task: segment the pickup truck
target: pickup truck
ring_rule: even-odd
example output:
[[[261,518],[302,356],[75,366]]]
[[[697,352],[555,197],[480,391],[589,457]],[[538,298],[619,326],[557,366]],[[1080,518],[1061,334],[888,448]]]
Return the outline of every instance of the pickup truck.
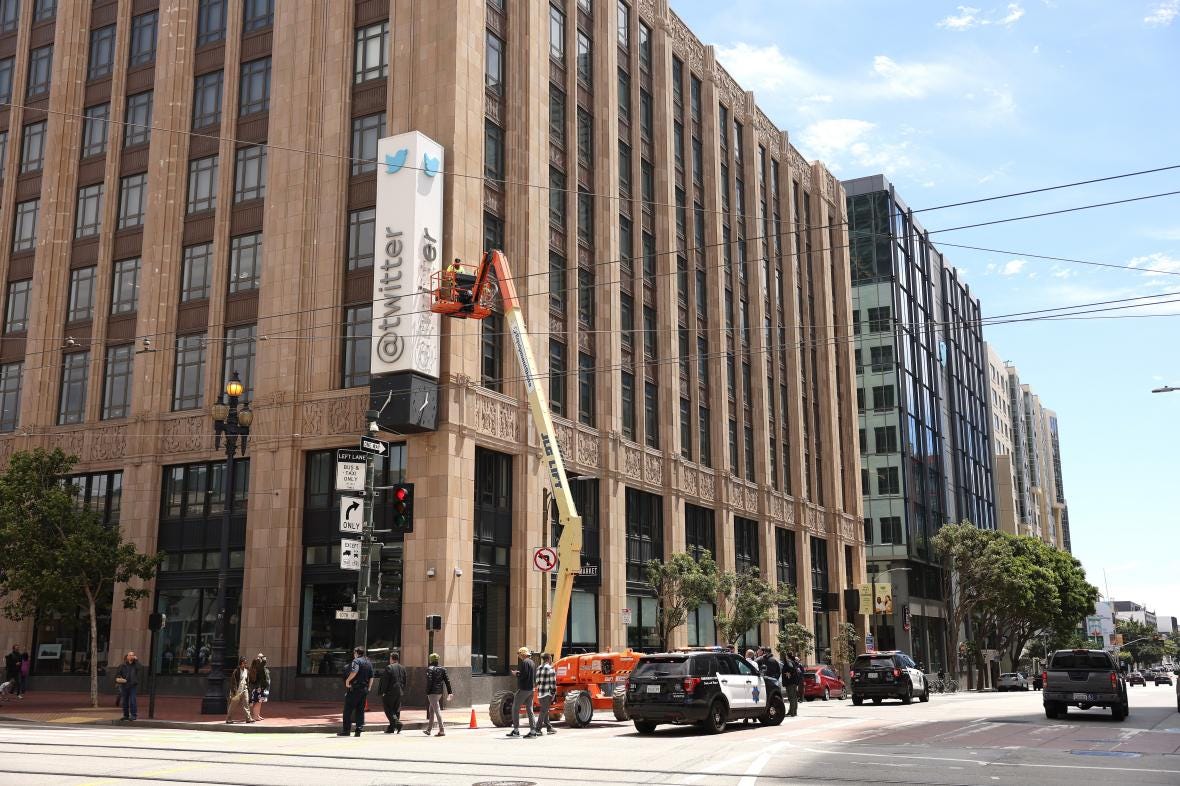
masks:
[[[1112,655],[1104,650],[1071,649],[1055,651],[1049,658],[1043,677],[1043,703],[1046,717],[1051,719],[1064,718],[1070,705],[1084,709],[1092,707],[1110,707],[1114,721],[1123,721],[1129,713],[1126,682]]]

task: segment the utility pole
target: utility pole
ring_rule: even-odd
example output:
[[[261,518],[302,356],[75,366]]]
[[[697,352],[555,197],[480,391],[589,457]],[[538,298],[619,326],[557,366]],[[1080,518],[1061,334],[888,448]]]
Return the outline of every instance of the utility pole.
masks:
[[[366,479],[363,493],[364,505],[363,525],[361,539],[360,567],[356,597],[357,611],[356,639],[355,646],[367,649],[371,575],[372,571],[372,555],[374,539],[373,527],[374,513],[377,491],[375,487],[375,463],[373,454],[366,454]],[[369,410],[366,414],[369,434],[375,439],[379,431],[377,421],[379,414],[376,410]]]

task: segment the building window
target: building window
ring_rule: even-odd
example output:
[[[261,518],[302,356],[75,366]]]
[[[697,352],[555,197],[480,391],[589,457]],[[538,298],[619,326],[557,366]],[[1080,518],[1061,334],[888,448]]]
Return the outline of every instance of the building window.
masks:
[[[896,453],[898,450],[898,444],[896,427],[892,426],[886,426],[884,427],[874,427],[875,447],[875,453]]]
[[[879,495],[895,495],[900,493],[900,484],[899,471],[897,467],[877,467],[877,482]]]
[[[247,235],[238,236],[231,239],[230,273],[229,292],[234,293],[257,289],[260,283],[262,259],[262,233],[255,233]]]
[[[352,122],[351,161],[351,173],[353,176],[376,172],[377,144],[379,139],[385,136],[386,125],[385,112],[354,118]]]
[[[356,29],[355,42],[354,83],[359,84],[370,80],[384,78],[388,76],[388,64],[389,32],[388,21]]]
[[[84,110],[84,121],[81,154],[83,158],[105,154],[107,147],[109,132],[109,102],[88,107]]]
[[[550,310],[564,315],[568,300],[566,289],[566,259],[559,253],[550,249],[549,256],[549,286]]]
[[[349,212],[348,239],[348,255],[346,265],[346,270],[355,270],[372,267],[374,263],[375,243],[375,208],[363,208]]]
[[[239,105],[239,117],[245,117],[253,114],[269,112],[269,103],[271,72],[271,57],[266,57],[244,63],[241,67]]]
[[[740,572],[752,569],[756,570],[760,567],[758,521],[735,516],[734,521],[735,553],[735,569]]]
[[[150,90],[137,94],[128,96],[125,116],[124,147],[126,148],[149,143],[153,108],[153,94]]]
[[[211,278],[212,260],[212,243],[204,243],[190,246],[183,248],[180,302],[189,302],[207,299],[209,295]]]
[[[550,410],[556,415],[564,417],[566,413],[566,344],[550,337],[549,345]]]
[[[651,362],[657,358],[657,347],[658,329],[656,323],[656,313],[653,307],[645,305],[642,310],[643,320],[643,351],[644,359]]]
[[[649,447],[658,449],[660,447],[658,393],[658,387],[654,382],[646,381],[644,385],[644,396],[645,444]]]
[[[264,29],[273,25],[274,7],[274,0],[244,0],[243,32],[248,33]]]
[[[62,358],[62,370],[60,391],[58,421],[59,425],[82,423],[85,417],[86,394],[89,359],[89,351],[64,354]]]
[[[6,334],[27,332],[28,326],[28,311],[31,288],[31,279],[9,282],[7,290],[4,331]]]
[[[749,481],[754,481],[755,477],[755,456],[753,430],[751,425],[747,423],[744,430],[744,450],[745,478]]]
[[[594,273],[587,268],[579,267],[578,272],[578,302],[579,324],[586,327],[593,327],[595,315],[595,303],[594,290],[595,286]]]
[[[39,209],[39,198],[18,203],[15,208],[13,243],[12,249],[13,253],[35,249]]]
[[[631,105],[630,96],[630,79],[629,74],[622,68],[618,68],[617,93],[617,102],[619,119],[624,122],[629,122],[630,118],[630,109]]]
[[[0,365],[0,432],[7,433],[14,431],[19,425],[21,384],[23,376],[23,361]]]
[[[475,489],[473,555],[473,578],[471,668],[473,674],[506,673],[509,666],[507,636],[509,629],[508,591],[510,575],[508,556],[512,545],[512,491],[513,463],[512,456],[477,447],[475,451]]]
[[[709,411],[706,406],[698,406],[698,415],[700,462],[702,466],[711,467],[711,437]]]
[[[83,238],[97,235],[101,226],[103,194],[103,183],[78,188],[75,228],[75,238]]]
[[[53,53],[53,44],[31,50],[30,55],[26,98],[31,99],[48,94],[50,89]]]
[[[485,85],[489,92],[498,96],[502,96],[504,92],[503,86],[505,75],[505,49],[503,40],[488,30],[486,34]]]
[[[225,37],[226,25],[226,0],[200,0],[198,10],[197,46],[202,46],[223,41]]]
[[[622,435],[629,440],[635,440],[636,426],[635,379],[633,374],[624,370],[621,374],[622,418]]]
[[[14,57],[0,58],[0,102],[7,103],[11,102],[13,94]]]
[[[256,344],[256,325],[248,325],[228,328],[225,334],[223,366],[223,379],[231,379],[234,372],[238,373],[244,389],[244,396],[248,401],[253,391],[252,383]]]
[[[686,550],[694,559],[699,560],[707,554],[712,557],[716,557],[717,553],[716,547],[715,512],[711,509],[685,503],[685,536]]]
[[[203,392],[206,345],[205,333],[178,336],[176,343],[172,411],[199,409],[203,404]]]
[[[55,17],[57,9],[57,0],[35,0],[34,7],[33,22],[41,22],[51,20]]]
[[[641,88],[640,93],[640,127],[642,139],[651,140],[653,131],[653,98],[651,93]]]
[[[891,325],[891,308],[888,306],[872,307],[867,309],[867,315],[869,324],[867,329],[871,332],[889,332]]]
[[[117,261],[114,265],[112,292],[111,315],[130,313],[136,311],[139,291],[139,276],[141,264],[140,257]]]
[[[592,47],[591,39],[579,29],[576,43],[577,49],[576,62],[578,79],[588,87],[592,86],[593,80]]]
[[[549,125],[550,141],[564,149],[565,143],[566,98],[564,93],[559,89],[551,85],[549,92]]]
[[[585,425],[595,426],[595,374],[594,357],[585,353],[579,353],[578,385],[579,389],[579,422]]]
[[[190,160],[189,165],[187,210],[188,214],[209,210],[214,210],[216,206],[218,183],[218,155]]]
[[[881,543],[888,545],[902,545],[904,541],[902,531],[901,518],[894,516],[880,518],[881,534]]]
[[[43,167],[46,137],[46,120],[28,124],[23,127],[22,145],[20,169],[21,174],[40,171]]]
[[[106,352],[106,362],[101,420],[126,418],[130,412],[132,373],[134,347],[131,343],[109,348]]]
[[[151,63],[155,60],[157,43],[158,11],[151,11],[132,18],[131,23],[130,46],[130,66],[134,67]]]
[[[551,166],[549,170],[549,219],[552,227],[564,229],[566,222],[566,206],[567,196],[565,174],[560,170]]]
[[[223,71],[219,70],[197,76],[194,81],[194,94],[192,128],[199,129],[219,125],[221,121],[221,114],[223,87]]]
[[[20,4],[20,0],[0,0],[0,34],[13,32],[17,30],[19,18]]]
[[[578,156],[579,163],[587,166],[591,166],[593,155],[593,120],[591,115],[579,107],[577,111],[577,134]]]
[[[372,318],[372,304],[346,307],[344,315],[344,338],[342,387],[348,388],[368,385],[370,377]]]
[[[796,587],[795,532],[781,527],[775,527],[776,575],[778,586]]]
[[[235,169],[235,191],[234,204],[255,199],[264,199],[266,191],[266,175],[267,153],[266,148],[261,145],[253,145],[238,149],[236,154]]]
[[[680,451],[683,458],[691,460],[692,456],[692,438],[691,401],[687,398],[681,396],[679,409],[680,419]]]
[[[626,581],[646,584],[646,565],[652,559],[660,560],[664,558],[663,538],[662,505],[663,501],[661,496],[626,487],[625,494],[626,569]]]
[[[120,183],[120,198],[117,228],[124,229],[142,226],[147,208],[147,173],[142,173],[121,178]]]
[[[641,21],[639,24],[639,58],[640,68],[650,73],[652,60],[651,31],[649,27]],[[675,85],[678,91],[679,87],[679,79],[677,79]]]
[[[886,385],[872,388],[873,405],[875,410],[882,410],[891,409],[895,406],[894,389],[892,385]]]
[[[503,373],[502,366],[503,360],[502,356],[503,316],[494,312],[482,320],[481,331],[481,385],[496,392],[501,392]]]
[[[93,319],[94,297],[96,282],[96,266],[72,269],[70,275],[69,296],[67,312],[67,322],[77,322]]]
[[[889,371],[893,364],[893,350],[892,346],[880,346],[870,347],[871,366],[873,372],[884,372]]]
[[[549,9],[550,23],[550,56],[560,62],[564,62],[565,15],[562,11],[556,8],[551,5]]]
[[[625,50],[629,48],[630,36],[629,16],[630,10],[626,3],[618,0],[617,5],[617,35],[618,45]]]

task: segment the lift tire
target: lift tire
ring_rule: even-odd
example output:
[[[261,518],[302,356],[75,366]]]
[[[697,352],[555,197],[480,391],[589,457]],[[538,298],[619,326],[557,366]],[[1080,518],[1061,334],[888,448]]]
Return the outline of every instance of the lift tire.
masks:
[[[567,724],[576,728],[581,728],[589,725],[593,717],[593,703],[589,694],[584,691],[570,691],[566,693],[564,704],[564,716]]]
[[[512,711],[514,695],[512,691],[504,690],[494,694],[489,705],[489,714],[492,724],[497,727],[503,728],[511,725],[512,721]]]
[[[613,710],[614,716],[617,721],[626,721],[630,720],[630,716],[627,710],[626,703],[626,697],[625,690],[621,689],[616,691],[613,697]]]

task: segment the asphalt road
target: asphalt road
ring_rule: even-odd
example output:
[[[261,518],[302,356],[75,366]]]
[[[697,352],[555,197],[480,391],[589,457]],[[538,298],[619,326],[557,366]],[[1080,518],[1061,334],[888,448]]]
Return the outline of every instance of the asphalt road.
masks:
[[[1132,688],[1132,715],[1123,723],[1112,722],[1107,711],[1072,711],[1064,722],[1044,718],[1038,693],[935,696],[930,703],[867,705],[857,708],[846,701],[810,702],[778,728],[735,724],[718,736],[702,735],[692,728],[660,727],[654,735],[640,737],[629,724],[601,721],[581,731],[560,726],[558,734],[534,740],[506,739],[501,728],[453,729],[441,740],[410,731],[396,737],[371,732],[358,739],[315,734],[237,734],[116,727],[55,727],[13,724],[0,725],[0,784],[96,786],[110,784],[240,784],[247,786],[394,784],[567,786],[571,784],[706,784],[710,786],[767,786],[771,784],[1077,784],[1180,784],[1180,721],[1171,687]]]

